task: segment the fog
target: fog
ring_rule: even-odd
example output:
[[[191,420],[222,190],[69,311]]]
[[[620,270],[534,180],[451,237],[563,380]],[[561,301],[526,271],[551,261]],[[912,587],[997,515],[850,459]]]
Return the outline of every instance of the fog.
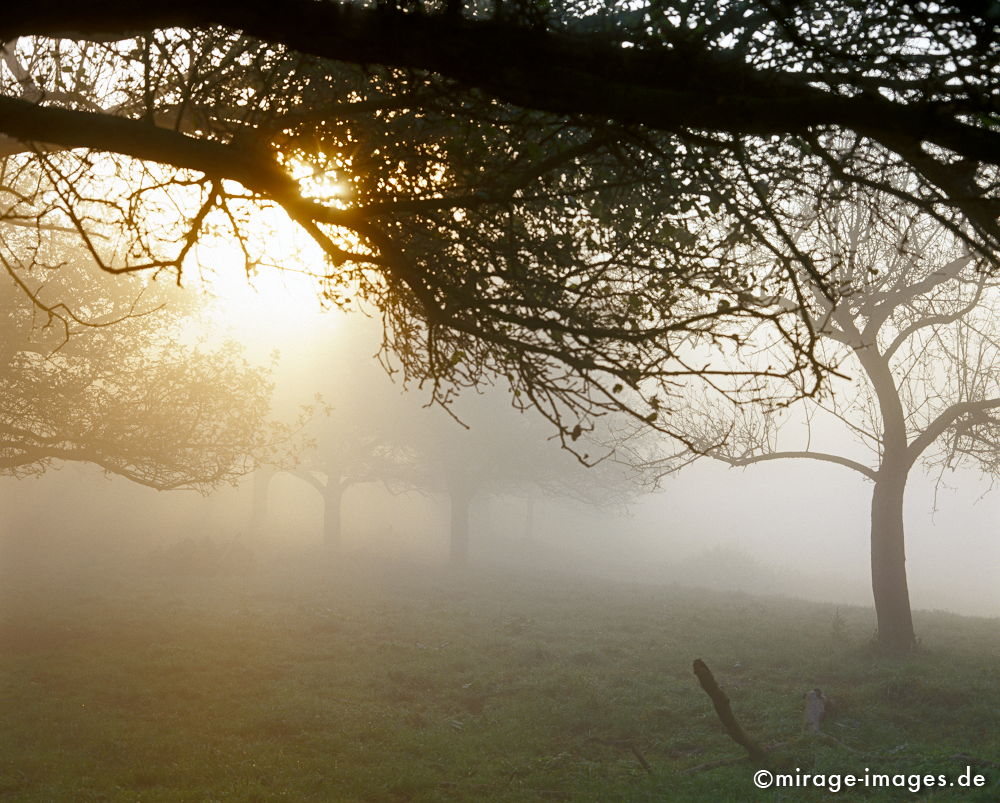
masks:
[[[656,490],[640,484],[599,499],[594,487],[625,482],[604,465],[588,470],[551,440],[554,430],[536,414],[514,412],[503,389],[467,394],[454,405],[465,426],[429,404],[426,390],[395,385],[375,359],[379,332],[370,320],[336,315],[321,324],[311,347],[301,342],[283,351],[276,368],[275,415],[290,417],[320,394],[329,411],[315,412],[306,427],[321,448],[336,419],[340,438],[387,422],[431,433],[440,453],[432,459],[452,461],[468,476],[487,467],[469,507],[469,563],[508,571],[747,592],[870,607],[869,550],[870,483],[842,467],[789,459],[736,470],[705,459],[664,480]],[[32,479],[3,479],[0,488],[5,514],[0,553],[3,580],[62,584],[75,577],[139,576],[157,572],[258,572],[269,566],[293,566],[324,551],[324,498],[292,468],[269,477],[264,518],[259,510],[260,472],[204,495],[188,491],[158,492],[82,464],[67,464]],[[914,470],[906,495],[907,561],[913,607],[987,616],[1000,616],[997,588],[1000,547],[996,535],[1000,498],[979,474],[950,472],[941,488],[933,477]],[[442,478],[451,462],[430,465],[411,475],[390,464],[386,477],[358,478],[342,496],[339,560],[377,562],[413,568],[445,566],[449,561],[450,499]],[[545,444],[541,452],[495,436],[525,426],[522,435]],[[176,557],[194,542],[212,551],[211,565],[199,566],[197,557]],[[308,449],[298,457],[300,468],[323,474]],[[529,469],[545,460],[545,471],[535,478]],[[408,455],[405,464],[432,460]],[[243,557],[227,568],[225,555]]]
[[[953,787],[969,800],[1000,801],[1000,542],[1000,217],[1000,3],[620,3],[478,0],[310,0],[277,4],[197,3],[25,3],[6,10],[0,63],[0,798],[34,801],[307,801],[359,803],[766,800],[776,800],[942,798]]]

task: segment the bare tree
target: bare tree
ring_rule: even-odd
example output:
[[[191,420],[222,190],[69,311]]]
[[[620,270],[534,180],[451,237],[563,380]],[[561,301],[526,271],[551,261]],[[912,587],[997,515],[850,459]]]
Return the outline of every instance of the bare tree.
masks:
[[[840,375],[826,392],[785,409],[754,403],[731,405],[718,394],[708,394],[688,409],[686,427],[700,454],[737,466],[789,459],[822,461],[851,469],[874,484],[871,506],[871,570],[880,644],[893,652],[909,650],[915,641],[905,567],[903,500],[907,478],[917,463],[942,470],[970,463],[989,473],[995,472],[1000,446],[1000,324],[997,319],[1000,283],[962,241],[932,219],[893,199],[879,194],[855,194],[838,204],[819,206],[802,215],[794,246],[838,283],[834,300],[815,289],[806,305],[825,357]],[[679,465],[676,458],[658,464],[660,471]],[[828,436],[832,425],[838,425],[839,437]],[[826,437],[834,447],[828,451],[821,446]]]

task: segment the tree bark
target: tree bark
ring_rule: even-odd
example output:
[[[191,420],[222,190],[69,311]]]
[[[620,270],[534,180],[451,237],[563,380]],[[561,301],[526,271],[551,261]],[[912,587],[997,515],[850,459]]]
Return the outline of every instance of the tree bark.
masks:
[[[871,382],[877,398],[882,419],[883,454],[875,480],[871,508],[871,561],[872,585],[877,621],[877,644],[885,652],[902,653],[910,651],[915,643],[905,564],[903,509],[904,490],[913,459],[909,454],[905,416],[899,390],[894,379],[889,359],[872,344],[863,345],[867,340],[859,336],[855,351]]]
[[[911,650],[915,643],[915,638],[906,576],[903,513],[903,499],[907,473],[905,468],[894,469],[884,462],[874,486],[871,510],[871,562],[872,584],[877,620],[877,644],[888,652],[901,653]]]
[[[470,503],[474,493],[462,483],[453,483],[449,489],[450,505],[450,553],[449,557],[451,565],[464,568],[468,563],[469,529]]]

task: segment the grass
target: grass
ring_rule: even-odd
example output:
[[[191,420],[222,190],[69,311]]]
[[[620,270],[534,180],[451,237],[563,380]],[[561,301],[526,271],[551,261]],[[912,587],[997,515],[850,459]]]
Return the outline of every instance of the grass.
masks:
[[[808,790],[758,792],[746,761],[688,773],[700,765],[741,756],[723,731],[690,669],[694,657],[707,661],[745,728],[763,743],[787,742],[773,752],[775,767],[813,772],[960,773],[968,762],[955,756],[1000,762],[1000,621],[921,613],[916,620],[924,647],[903,661],[879,658],[867,648],[874,625],[871,611],[772,598],[472,571],[468,576],[351,564],[338,571],[280,572],[247,577],[123,578],[103,584],[65,584],[57,595],[7,583],[0,618],[0,799],[35,801],[687,801],[826,800],[830,793]],[[1000,800],[1000,768],[984,763],[973,768],[989,778],[986,789],[925,792],[844,790],[838,800]],[[836,699],[838,712],[826,729],[837,741],[801,736],[802,695],[816,685]],[[632,739],[654,771],[647,775],[633,754],[608,742]]]

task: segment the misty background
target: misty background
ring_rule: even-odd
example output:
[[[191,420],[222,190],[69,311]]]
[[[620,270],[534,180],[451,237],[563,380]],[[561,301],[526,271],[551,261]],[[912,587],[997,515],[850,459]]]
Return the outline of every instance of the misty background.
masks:
[[[470,564],[590,576],[652,584],[673,584],[867,606],[871,598],[868,570],[870,484],[843,468],[811,461],[777,461],[740,470],[704,459],[661,481],[659,489],[639,488],[628,504],[592,505],[565,495],[498,486],[475,496],[470,507]],[[323,550],[323,500],[314,488],[290,472],[277,473],[268,484],[266,520],[254,520],[254,484],[263,481],[260,472],[205,496],[190,491],[158,492],[81,464],[58,464],[38,479],[2,479],[0,491],[5,514],[0,543],[0,570],[4,579],[55,584],[118,573],[163,571],[164,556],[199,542],[216,555],[242,557],[217,571],[253,572],[264,566],[295,565]],[[941,480],[915,470],[906,488],[907,566],[914,608],[998,617],[1000,497],[977,472],[949,472]],[[516,456],[486,452],[475,434],[487,424],[471,421],[469,434],[439,408],[425,409],[427,392],[394,384],[375,358],[379,333],[368,318],[306,311],[289,344],[280,348],[275,370],[274,414],[288,418],[321,396],[334,418],[352,398],[361,409],[379,397],[455,441],[460,459],[470,466],[487,464],[516,476],[525,469]],[[440,489],[387,488],[379,481],[351,484],[342,499],[342,559],[434,566],[448,562],[449,497]],[[274,343],[248,323],[239,335],[257,361],[273,360]],[[569,476],[582,470],[572,454],[557,453]]]

